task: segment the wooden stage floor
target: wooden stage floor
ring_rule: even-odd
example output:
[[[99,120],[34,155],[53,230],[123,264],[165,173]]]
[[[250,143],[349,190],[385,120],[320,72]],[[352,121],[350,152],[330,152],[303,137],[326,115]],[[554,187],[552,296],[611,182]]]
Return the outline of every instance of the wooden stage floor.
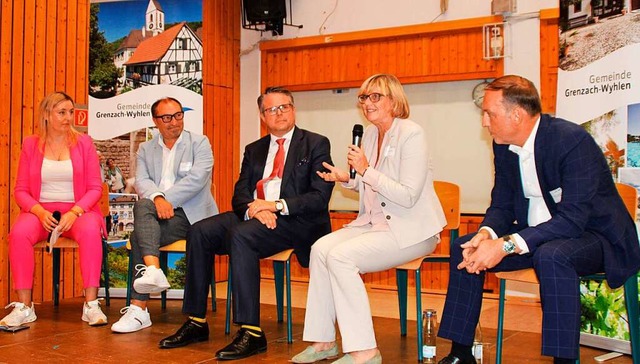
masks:
[[[217,312],[209,312],[208,320],[211,332],[209,341],[171,350],[160,350],[157,344],[163,338],[173,333],[186,320],[181,311],[181,300],[169,300],[167,309],[162,312],[159,300],[152,300],[149,305],[153,324],[150,328],[131,334],[115,334],[110,331],[110,326],[92,327],[81,321],[81,298],[63,300],[57,308],[49,301],[36,306],[37,321],[29,325],[29,329],[14,333],[0,332],[0,363],[139,363],[146,362],[169,363],[200,363],[215,362],[214,353],[228,343],[232,337],[224,335],[225,301],[219,296]],[[305,348],[307,344],[301,341],[303,328],[305,284],[295,284],[293,290],[293,325],[294,343],[286,344],[286,323],[277,323],[275,305],[269,304],[273,290],[272,283],[268,282],[262,290],[262,324],[267,336],[269,346],[267,353],[235,362],[240,363],[287,363],[288,359]],[[400,337],[397,316],[397,300],[394,292],[370,290],[370,295],[378,344],[385,363],[417,363],[415,321],[410,320],[408,324],[408,336]],[[540,356],[539,306],[535,303],[507,303],[506,325],[503,363],[553,363],[552,359]],[[497,306],[496,300],[485,299],[481,320],[487,356],[485,363],[495,363],[495,329]],[[120,317],[119,310],[124,306],[124,299],[112,299],[111,306],[102,308],[112,324]],[[423,305],[437,309],[440,316],[443,299],[443,295],[424,295]],[[592,357],[606,353],[597,349],[581,347],[581,363],[597,363]],[[437,351],[442,357],[449,352],[450,342],[440,339],[437,344]],[[624,364],[632,362],[630,356],[624,356],[605,362],[609,364]],[[409,317],[413,318],[414,307],[409,306]],[[218,288],[219,294],[226,292],[222,286]],[[232,334],[238,328],[232,327]],[[415,298],[410,296],[409,303]]]

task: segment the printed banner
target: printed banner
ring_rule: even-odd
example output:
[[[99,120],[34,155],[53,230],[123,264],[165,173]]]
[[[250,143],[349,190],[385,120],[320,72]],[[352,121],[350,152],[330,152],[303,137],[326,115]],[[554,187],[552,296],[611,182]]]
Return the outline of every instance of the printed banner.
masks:
[[[601,148],[610,167],[614,180],[640,188],[640,61],[640,12],[632,6],[640,6],[637,2],[628,0],[620,1],[594,0],[560,0],[560,31],[558,84],[556,112],[557,116],[582,125],[594,138]],[[584,281],[580,285],[581,301],[581,344],[593,346],[630,354],[629,335],[622,288],[612,291],[604,282]]]
[[[184,129],[202,134],[203,130],[202,73],[202,0],[91,0],[91,10],[89,58],[89,102],[85,120],[81,120],[94,140],[100,156],[103,178],[110,188],[110,198],[109,241],[111,245],[109,256],[112,287],[126,288],[126,281],[128,252],[124,246],[133,229],[132,207],[137,198],[134,188],[136,163],[136,153],[140,144],[152,138],[156,132],[151,115],[151,105],[157,100],[164,97],[172,97],[180,101],[185,112]],[[167,275],[173,289],[183,287],[184,271],[184,256],[180,254],[170,254]],[[116,296],[125,294],[117,290]]]

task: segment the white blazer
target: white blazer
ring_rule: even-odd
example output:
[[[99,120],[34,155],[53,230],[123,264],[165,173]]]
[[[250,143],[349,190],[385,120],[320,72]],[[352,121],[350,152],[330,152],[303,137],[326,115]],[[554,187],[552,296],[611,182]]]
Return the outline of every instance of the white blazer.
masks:
[[[390,228],[401,248],[417,244],[441,232],[446,223],[446,218],[434,189],[432,172],[425,133],[421,126],[410,120],[396,118],[386,134],[386,139],[380,150],[377,167],[369,166],[364,177],[359,175],[344,186],[359,191],[363,191],[363,184],[369,185],[377,196]],[[368,160],[372,160],[376,152],[378,128],[372,125],[365,130],[362,143],[362,147]],[[364,216],[364,193],[360,193],[358,218],[346,226],[362,226],[370,221]]]

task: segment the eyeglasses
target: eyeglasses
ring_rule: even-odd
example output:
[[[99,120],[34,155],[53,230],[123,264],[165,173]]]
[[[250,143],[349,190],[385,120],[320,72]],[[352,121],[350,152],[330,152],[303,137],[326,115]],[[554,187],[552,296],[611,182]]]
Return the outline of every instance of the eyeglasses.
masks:
[[[262,112],[266,115],[268,115],[273,116],[277,114],[278,110],[282,113],[286,113],[290,112],[293,108],[293,104],[287,103],[289,104],[283,104],[281,105],[263,109]]]
[[[364,104],[368,98],[372,103],[377,103],[380,99],[381,97],[385,96],[387,96],[379,93],[372,93],[370,94],[363,94],[358,96],[358,99],[359,103]]]
[[[157,118],[160,119],[165,123],[170,123],[174,118],[177,122],[183,120],[184,116],[184,111],[180,111],[173,114],[158,115],[153,118]]]

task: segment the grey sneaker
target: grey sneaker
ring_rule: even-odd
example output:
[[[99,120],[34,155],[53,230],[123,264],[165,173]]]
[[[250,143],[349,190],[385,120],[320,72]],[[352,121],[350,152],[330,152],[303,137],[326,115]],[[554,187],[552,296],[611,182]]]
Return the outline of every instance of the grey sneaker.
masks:
[[[6,309],[10,307],[14,307],[12,311],[1,320],[0,321],[0,326],[6,326],[10,327],[15,326],[19,326],[23,324],[32,322],[37,319],[34,308],[33,302],[30,307],[20,302],[13,302],[4,307]]]

